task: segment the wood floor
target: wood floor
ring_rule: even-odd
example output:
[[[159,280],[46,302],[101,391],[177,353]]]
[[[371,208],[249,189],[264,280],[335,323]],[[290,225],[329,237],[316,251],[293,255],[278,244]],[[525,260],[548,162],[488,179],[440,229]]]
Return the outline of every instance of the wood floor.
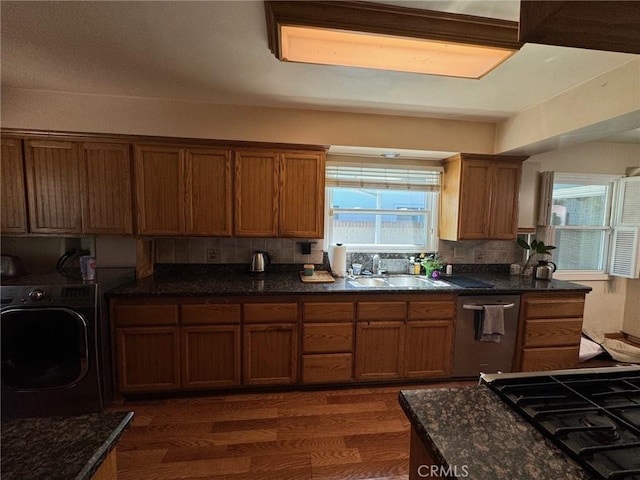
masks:
[[[457,385],[470,385],[476,382],[434,383],[433,384],[309,392],[292,392],[261,394],[239,394],[194,398],[128,402],[110,409],[135,411],[134,423],[123,436],[117,446],[118,480],[220,479],[285,480],[373,479],[386,480],[406,480],[408,473],[409,424],[397,401],[399,389],[432,388]]]

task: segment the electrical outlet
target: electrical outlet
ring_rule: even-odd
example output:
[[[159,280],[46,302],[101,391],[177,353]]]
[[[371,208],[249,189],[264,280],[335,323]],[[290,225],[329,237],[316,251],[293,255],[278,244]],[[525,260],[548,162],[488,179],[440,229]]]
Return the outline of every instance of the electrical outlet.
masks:
[[[463,259],[465,256],[465,249],[461,247],[454,247],[453,249],[453,253],[454,259]]]
[[[474,259],[476,263],[483,263],[485,259],[485,252],[483,251],[476,251],[475,254]]]
[[[278,251],[274,251],[276,250],[269,252],[269,255],[271,263],[278,263]]]
[[[206,251],[206,259],[208,263],[216,263],[220,261],[220,250],[215,248],[207,248]]]

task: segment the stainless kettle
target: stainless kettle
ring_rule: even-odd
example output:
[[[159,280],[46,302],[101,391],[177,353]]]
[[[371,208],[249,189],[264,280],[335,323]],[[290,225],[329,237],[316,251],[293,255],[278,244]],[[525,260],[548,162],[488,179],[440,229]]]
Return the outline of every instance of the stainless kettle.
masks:
[[[548,261],[540,260],[537,265],[535,269],[535,278],[543,280],[551,280],[554,272],[557,268],[555,263]]]
[[[250,273],[264,273],[269,265],[270,263],[270,258],[267,252],[256,251],[252,254],[250,268]]]

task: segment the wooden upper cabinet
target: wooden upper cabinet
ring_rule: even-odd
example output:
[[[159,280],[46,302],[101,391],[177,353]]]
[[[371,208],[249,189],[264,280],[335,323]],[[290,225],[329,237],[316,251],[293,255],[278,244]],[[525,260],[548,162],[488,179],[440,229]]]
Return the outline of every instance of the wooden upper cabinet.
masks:
[[[185,169],[184,150],[178,147],[164,146],[136,146],[135,153],[135,165],[138,223],[138,233],[142,235],[175,235],[182,234],[185,230],[185,217],[184,213],[185,189],[184,175]]]
[[[446,240],[516,239],[517,233],[518,197],[522,163],[528,157],[503,157],[499,156],[459,154],[444,161],[445,168],[441,204],[440,226],[439,237]]]
[[[235,189],[234,193],[235,215],[234,235],[242,237],[278,237],[278,192],[279,162],[278,153],[271,151],[256,151],[240,150],[235,152]]]
[[[281,237],[312,238],[323,238],[324,234],[325,160],[323,153],[295,153],[283,153],[281,157],[280,180],[280,217],[279,232]]]
[[[231,167],[231,153],[227,150],[196,148],[185,148],[169,146],[138,146],[136,150],[136,179],[138,206],[138,234],[230,236],[232,232],[231,202],[232,198]]]
[[[518,213],[518,198],[522,166],[520,161],[515,163],[511,162],[497,162],[492,165],[492,172],[491,211],[489,225],[489,238],[494,239],[504,239],[506,240],[515,239],[517,235]]]
[[[80,164],[77,144],[72,142],[41,140],[25,140],[25,164],[27,184],[27,193],[30,223],[30,231],[34,233],[54,233],[58,234],[75,233],[82,233],[81,188],[86,187],[80,180]]]
[[[84,233],[97,234],[133,234],[132,205],[132,171],[129,144],[93,143],[82,143],[80,149],[81,181],[85,187],[83,191],[83,203],[82,220]]]
[[[228,150],[190,149],[186,153],[186,190],[187,194],[186,203],[186,233],[190,235],[226,236],[232,236],[232,199],[231,154]]]
[[[3,233],[27,233],[26,201],[25,190],[25,182],[22,151],[21,140],[12,138],[1,138],[1,160],[0,209],[1,207],[0,218],[1,222],[0,229]]]

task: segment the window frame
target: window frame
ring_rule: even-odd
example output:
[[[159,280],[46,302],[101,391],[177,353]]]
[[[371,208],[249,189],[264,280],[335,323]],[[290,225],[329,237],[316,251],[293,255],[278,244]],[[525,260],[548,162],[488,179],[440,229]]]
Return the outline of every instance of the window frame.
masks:
[[[567,280],[607,280],[609,268],[613,227],[613,217],[615,198],[615,181],[621,177],[620,175],[600,174],[586,174],[576,173],[554,172],[553,182],[551,188],[551,205],[554,203],[553,186],[557,184],[600,185],[606,186],[605,195],[606,195],[604,209],[605,215],[602,225],[571,225],[567,226],[557,225],[552,225],[552,212],[550,211],[548,221],[550,227],[554,228],[554,244],[560,249],[555,240],[558,231],[600,231],[603,235],[598,261],[601,268],[597,269],[558,269],[554,275],[555,278]]]
[[[372,161],[364,163],[350,161],[346,162],[336,162],[328,162],[328,166],[333,164],[339,169],[344,165],[353,174],[353,168],[366,171],[368,167],[377,170],[383,169],[409,172],[411,179],[406,185],[399,183],[381,181],[378,186],[375,180],[371,181],[371,177],[365,175],[364,178],[344,181],[331,179],[327,175],[327,185],[325,189],[325,232],[324,247],[327,248],[343,239],[334,238],[334,232],[332,226],[332,220],[335,210],[333,206],[333,195],[334,189],[347,188],[365,190],[381,190],[402,192],[411,191],[420,191],[425,194],[430,194],[434,196],[433,200],[426,199],[425,205],[429,208],[429,202],[433,208],[422,210],[356,209],[337,209],[342,212],[349,211],[372,214],[391,214],[411,216],[419,215],[424,216],[427,230],[426,235],[426,245],[411,244],[405,245],[388,244],[348,243],[344,242],[348,252],[377,253],[383,252],[394,253],[412,253],[438,250],[438,218],[441,198],[442,166],[423,162],[412,162],[390,165]],[[437,172],[439,176],[439,183],[435,188],[433,184],[423,189],[415,183],[414,170],[418,170],[433,173]]]

